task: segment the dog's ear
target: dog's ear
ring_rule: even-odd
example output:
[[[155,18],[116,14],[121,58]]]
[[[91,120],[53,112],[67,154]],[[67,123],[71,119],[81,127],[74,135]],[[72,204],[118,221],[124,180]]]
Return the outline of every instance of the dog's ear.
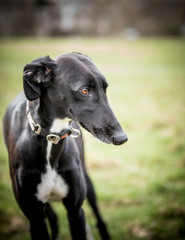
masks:
[[[53,60],[48,56],[44,57],[42,57],[35,60],[29,64],[28,64],[24,67],[23,76],[23,85],[25,94],[28,100],[32,101],[40,97],[41,95],[41,91],[43,87],[47,87],[50,83],[54,76],[54,71],[56,67],[56,64],[54,60]]]

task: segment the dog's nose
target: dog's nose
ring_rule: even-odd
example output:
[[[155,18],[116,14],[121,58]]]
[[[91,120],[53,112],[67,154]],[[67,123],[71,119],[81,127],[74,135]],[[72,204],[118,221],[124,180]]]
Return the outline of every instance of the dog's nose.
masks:
[[[117,135],[112,137],[112,141],[114,145],[120,145],[128,141],[128,138],[126,134],[119,134]]]

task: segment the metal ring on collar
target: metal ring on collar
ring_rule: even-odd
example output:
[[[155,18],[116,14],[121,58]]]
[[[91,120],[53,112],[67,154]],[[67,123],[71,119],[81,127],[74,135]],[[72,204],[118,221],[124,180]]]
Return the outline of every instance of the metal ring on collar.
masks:
[[[69,136],[73,138],[76,138],[80,136],[81,135],[81,131],[77,129],[71,128],[70,129],[71,132]]]
[[[60,136],[53,134],[48,134],[46,138],[47,140],[55,144],[59,144],[58,143],[60,140]]]

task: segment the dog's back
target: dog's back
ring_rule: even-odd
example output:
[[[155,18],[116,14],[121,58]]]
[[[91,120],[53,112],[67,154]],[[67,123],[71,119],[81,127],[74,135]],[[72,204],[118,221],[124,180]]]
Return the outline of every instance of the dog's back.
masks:
[[[26,99],[24,93],[22,92],[14,99],[8,107],[4,116],[3,123],[3,131],[5,142],[8,148],[10,146],[9,142],[11,139],[11,137],[15,137],[16,140],[20,134],[20,129],[22,129],[24,125],[26,118],[25,120],[26,103]]]

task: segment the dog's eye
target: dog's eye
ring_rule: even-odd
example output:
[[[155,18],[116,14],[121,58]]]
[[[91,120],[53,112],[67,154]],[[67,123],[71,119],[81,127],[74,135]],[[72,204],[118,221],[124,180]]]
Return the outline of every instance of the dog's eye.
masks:
[[[82,94],[85,95],[89,95],[89,89],[87,88],[85,88],[81,90]]]

